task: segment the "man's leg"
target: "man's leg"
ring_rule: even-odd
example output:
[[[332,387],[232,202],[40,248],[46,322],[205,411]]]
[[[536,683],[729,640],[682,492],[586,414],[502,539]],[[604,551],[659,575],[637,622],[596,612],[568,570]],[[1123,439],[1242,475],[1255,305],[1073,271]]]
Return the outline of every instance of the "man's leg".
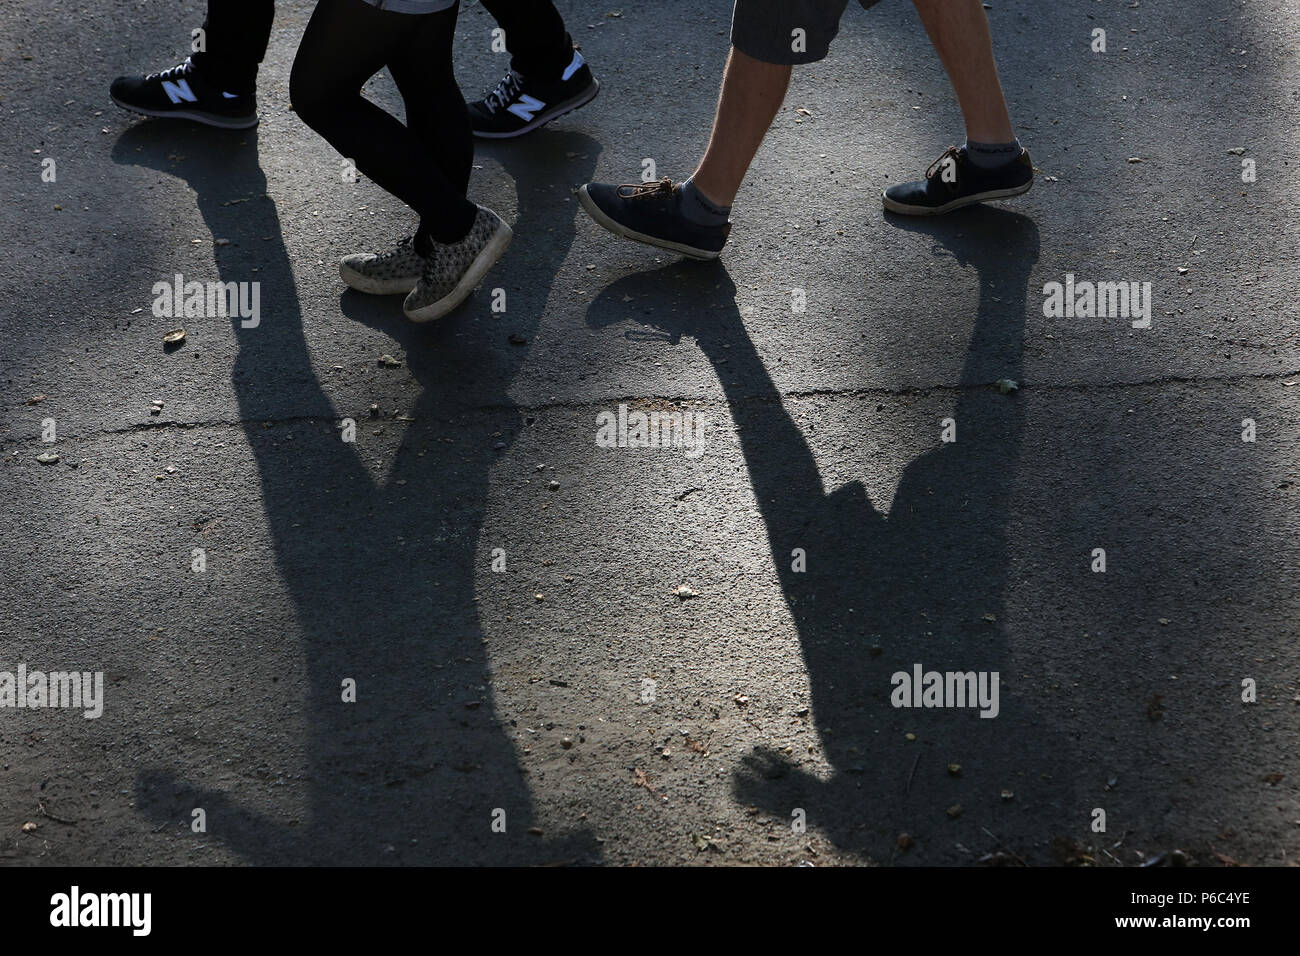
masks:
[[[550,0],[482,0],[482,6],[490,13],[504,33],[506,46],[511,56],[511,68],[520,74],[550,81],[558,78],[571,61],[574,53],[573,42],[558,11]]]
[[[505,33],[505,41],[512,58],[510,69],[500,83],[482,99],[470,104],[468,110],[475,135],[484,138],[511,138],[525,134],[590,102],[599,93],[599,87],[581,53],[577,51],[560,15],[551,0],[483,0],[483,4]]]
[[[676,186],[668,178],[656,183],[615,185],[590,182],[579,191],[579,201],[597,223],[618,235],[702,259],[716,259],[729,236],[731,204],[771,124],[784,101],[793,66],[823,60],[836,34],[847,0],[736,0],[732,22],[732,46],[724,72],[709,145],[693,176]]]
[[[767,131],[783,103],[792,72],[791,65],[769,63],[758,60],[733,47],[727,61],[713,127],[707,149],[691,180],[709,201],[720,207],[730,207]]]
[[[209,0],[207,15],[203,26],[206,49],[191,55],[196,67],[208,74],[223,90],[237,94],[251,94],[255,92],[258,69],[267,49],[274,16],[274,0],[245,0],[239,3],[228,0]]]
[[[1016,139],[999,79],[986,15],[980,0],[913,0],[930,39],[950,79],[964,117],[968,140],[981,143],[1007,143]]]
[[[258,67],[266,51],[274,15],[274,0],[209,0],[208,13],[200,34],[191,40],[192,55],[176,66],[158,73],[118,77],[110,87],[110,97],[118,106],[146,116],[182,118],[224,128],[246,128],[257,125],[255,89]]]
[[[925,179],[896,185],[884,191],[883,202],[888,211],[909,215],[938,215],[983,201],[1014,196],[1029,191],[1033,182],[1033,161],[1015,136],[999,78],[986,17],[981,0],[912,0],[954,88],[965,121],[967,141],[962,147],[951,147],[927,171]]]

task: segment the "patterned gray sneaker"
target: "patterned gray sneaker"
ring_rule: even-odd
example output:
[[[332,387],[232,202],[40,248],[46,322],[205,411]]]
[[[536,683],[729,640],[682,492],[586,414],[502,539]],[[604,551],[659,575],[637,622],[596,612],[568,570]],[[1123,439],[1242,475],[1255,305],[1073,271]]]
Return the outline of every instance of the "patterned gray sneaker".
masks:
[[[378,255],[368,253],[347,255],[340,263],[340,274],[344,282],[353,289],[364,293],[382,295],[407,294],[417,286],[426,262],[425,258],[417,252],[413,236],[400,241],[396,247]]]
[[[512,230],[491,210],[480,206],[470,231],[464,239],[450,244],[433,242],[433,251],[427,260],[419,282],[406,298],[403,308],[407,317],[416,322],[427,322],[440,318],[455,309],[471,292],[505,251],[512,239]]]

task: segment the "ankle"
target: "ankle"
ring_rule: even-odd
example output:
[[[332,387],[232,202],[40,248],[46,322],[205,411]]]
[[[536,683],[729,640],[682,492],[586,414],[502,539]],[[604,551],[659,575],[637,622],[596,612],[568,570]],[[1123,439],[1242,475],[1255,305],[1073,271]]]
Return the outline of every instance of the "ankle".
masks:
[[[706,176],[702,185],[698,171],[680,184],[683,188],[690,185],[699,197],[712,206],[729,212],[734,202],[734,194],[727,195],[724,190],[717,188],[716,184],[709,184]]]
[[[968,158],[976,167],[984,169],[996,169],[1015,161],[1021,154],[1022,146],[1014,135],[1008,140],[981,141],[968,138],[965,147]]]
[[[681,197],[681,210],[688,220],[704,226],[714,226],[727,224],[732,207],[715,202],[696,184],[693,176],[679,185]]]

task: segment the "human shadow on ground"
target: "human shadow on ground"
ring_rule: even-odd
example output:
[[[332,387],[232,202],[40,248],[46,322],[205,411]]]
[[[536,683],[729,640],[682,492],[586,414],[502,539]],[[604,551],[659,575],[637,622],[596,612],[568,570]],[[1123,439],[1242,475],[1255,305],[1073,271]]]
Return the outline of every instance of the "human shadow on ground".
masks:
[[[930,236],[932,253],[974,270],[980,287],[961,380],[930,395],[955,423],[956,441],[941,443],[939,416],[933,422],[935,446],[908,464],[887,514],[873,505],[859,481],[826,492],[813,454],[740,320],[734,284],[723,267],[683,262],[616,280],[593,301],[586,321],[597,329],[630,319],[653,326],[671,342],[691,336],[714,365],[726,395],[787,604],[797,630],[812,692],[812,713],[832,775],[823,781],[783,754],[762,746],[745,758],[733,781],[738,799],[789,820],[796,808],[844,848],[880,859],[899,858],[898,836],[906,832],[919,850],[903,859],[970,863],[986,851],[994,861],[1026,860],[1045,834],[1079,831],[1063,741],[1037,727],[1030,695],[1017,685],[1003,622],[1011,550],[1007,521],[1024,424],[1023,403],[993,386],[1000,379],[1018,380],[1030,274],[1038,257],[1039,233],[1031,219],[1003,210],[979,207],[936,222],[899,221],[899,227]],[[901,709],[891,705],[894,672],[912,673],[917,663],[927,671],[1000,672],[999,715],[982,719],[976,709]],[[861,429],[870,429],[876,403],[844,399],[839,414],[862,414]],[[954,323],[970,322],[958,304],[953,305]],[[796,570],[796,548],[806,553],[806,570]]]
[[[277,573],[293,601],[307,674],[304,707],[306,813],[293,826],[271,820],[237,793],[200,789],[169,767],[143,772],[137,780],[137,805],[154,820],[189,821],[191,807],[205,808],[209,832],[251,862],[262,864],[475,864],[594,862],[600,855],[585,831],[543,840],[527,833],[535,818],[531,794],[508,732],[495,708],[483,633],[474,601],[477,543],[492,469],[499,455],[487,433],[512,434],[520,417],[506,390],[525,353],[473,316],[488,311],[483,292],[432,328],[414,328],[401,316],[399,297],[368,300],[350,293],[342,299],[345,313],[388,330],[406,351],[408,365],[425,390],[392,458],[386,482],[369,468],[368,422],[358,421],[356,444],[341,441],[340,416],[313,373],[300,302],[276,207],[259,164],[256,133],[240,139],[217,130],[143,122],[124,132],[114,148],[114,161],[167,171],[192,188],[210,234],[233,242],[215,250],[217,277],[224,282],[261,281],[261,322],[255,329],[231,323],[240,348],[232,372],[245,437],[255,457]],[[553,277],[573,237],[572,209],[547,235],[536,224],[555,215],[532,204],[530,184],[552,174],[569,141],[557,134],[516,145],[510,163],[522,175],[514,253],[545,258]],[[447,419],[474,406],[488,409],[482,440],[440,443],[441,437],[465,438]],[[250,697],[245,712],[253,722],[269,720],[264,699]],[[546,286],[523,290],[517,305],[541,307]],[[486,281],[507,283],[510,252]],[[346,679],[356,681],[356,703],[342,702]],[[505,810],[506,833],[492,832],[493,813]],[[269,786],[252,800],[262,807],[276,803]],[[259,757],[240,751],[235,762],[256,767]],[[594,166],[598,145],[579,139]],[[187,160],[169,160],[179,141]]]

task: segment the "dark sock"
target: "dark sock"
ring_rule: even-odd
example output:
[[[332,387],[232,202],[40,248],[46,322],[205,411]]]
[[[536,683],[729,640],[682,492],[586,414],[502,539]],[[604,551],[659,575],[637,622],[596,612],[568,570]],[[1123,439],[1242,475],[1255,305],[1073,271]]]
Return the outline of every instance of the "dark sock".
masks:
[[[1022,149],[1021,144],[1016,139],[1007,143],[984,143],[967,140],[965,147],[968,157],[975,166],[984,169],[995,169],[1015,160],[1019,157]]]
[[[707,198],[695,185],[692,177],[679,185],[681,199],[680,208],[683,215],[690,221],[698,225],[707,226],[725,225],[728,221],[732,206],[719,206]]]

